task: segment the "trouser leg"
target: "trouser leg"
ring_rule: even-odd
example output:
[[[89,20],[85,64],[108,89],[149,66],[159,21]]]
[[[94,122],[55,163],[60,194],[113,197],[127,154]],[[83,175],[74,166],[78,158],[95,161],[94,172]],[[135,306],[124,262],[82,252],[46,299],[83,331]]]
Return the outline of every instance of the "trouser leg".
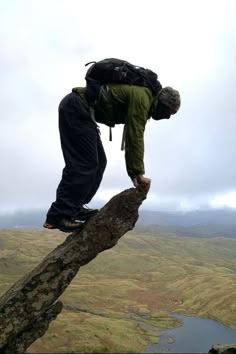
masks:
[[[79,210],[80,206],[86,203],[88,199],[87,196],[91,194],[92,189],[95,190],[94,185],[98,187],[101,181],[103,172],[99,164],[99,156],[103,150],[97,128],[95,123],[92,122],[88,111],[77,94],[73,93],[66,96],[59,106],[59,125],[61,141],[61,145],[65,162],[65,168],[64,168],[61,181],[57,189],[56,200],[52,205],[47,214],[47,218],[54,218],[63,216],[70,217],[75,217]]]
[[[85,199],[85,204],[89,203],[95,195],[99,187],[102,180],[103,176],[107,163],[106,155],[103,147],[102,142],[100,138],[100,135],[98,135],[97,143],[98,163],[98,167],[94,183],[92,185],[90,190]]]

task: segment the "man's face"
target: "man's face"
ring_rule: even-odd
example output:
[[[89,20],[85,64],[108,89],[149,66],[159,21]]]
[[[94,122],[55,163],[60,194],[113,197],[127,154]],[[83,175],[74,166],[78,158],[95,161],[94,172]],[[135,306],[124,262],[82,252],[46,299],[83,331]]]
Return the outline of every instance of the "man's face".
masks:
[[[152,117],[154,120],[169,119],[171,115],[170,108],[161,102],[159,101],[157,104],[156,109],[154,109],[154,113],[153,111]]]

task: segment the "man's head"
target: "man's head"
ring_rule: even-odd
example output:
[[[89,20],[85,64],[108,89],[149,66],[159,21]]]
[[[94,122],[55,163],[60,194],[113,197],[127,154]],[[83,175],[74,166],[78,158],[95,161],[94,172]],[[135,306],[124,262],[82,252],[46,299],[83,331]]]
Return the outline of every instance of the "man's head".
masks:
[[[157,99],[157,103],[154,108],[152,115],[152,118],[156,120],[164,119],[168,119],[171,115],[175,114],[179,110],[181,103],[181,101],[180,96],[178,91],[170,87],[166,87],[162,89],[161,90]]]

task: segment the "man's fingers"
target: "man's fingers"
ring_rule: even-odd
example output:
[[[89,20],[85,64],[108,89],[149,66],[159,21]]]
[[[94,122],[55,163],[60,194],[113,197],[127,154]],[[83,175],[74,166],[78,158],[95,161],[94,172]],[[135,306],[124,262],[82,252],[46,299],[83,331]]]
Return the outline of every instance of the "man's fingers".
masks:
[[[147,188],[147,192],[150,188],[151,184],[151,180],[150,179],[149,183],[146,184]]]
[[[135,179],[134,177],[133,182],[134,186],[137,187],[139,185],[136,177]]]
[[[144,185],[148,188],[146,189],[149,190],[151,183],[151,179],[147,178],[142,176],[141,178],[139,177],[135,177],[132,181],[134,186],[137,187],[140,185]]]

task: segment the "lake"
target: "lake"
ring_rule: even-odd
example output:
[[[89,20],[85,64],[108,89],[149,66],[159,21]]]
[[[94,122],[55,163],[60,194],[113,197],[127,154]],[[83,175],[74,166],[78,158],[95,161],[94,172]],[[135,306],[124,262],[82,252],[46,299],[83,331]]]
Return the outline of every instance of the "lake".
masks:
[[[213,344],[236,344],[236,331],[226,326],[219,323],[219,322],[202,318],[173,314],[174,317],[182,321],[181,327],[162,331],[159,343],[157,344],[151,344],[147,346],[145,353],[208,353],[208,352]]]

